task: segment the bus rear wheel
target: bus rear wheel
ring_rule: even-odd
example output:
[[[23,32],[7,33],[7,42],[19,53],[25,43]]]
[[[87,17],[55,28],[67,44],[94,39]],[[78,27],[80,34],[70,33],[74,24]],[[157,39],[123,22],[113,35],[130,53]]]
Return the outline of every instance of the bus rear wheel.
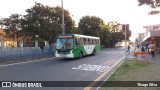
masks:
[[[96,55],[96,50],[94,49],[92,54],[93,56]]]
[[[79,54],[79,58],[80,60],[83,56],[83,53],[81,51]]]

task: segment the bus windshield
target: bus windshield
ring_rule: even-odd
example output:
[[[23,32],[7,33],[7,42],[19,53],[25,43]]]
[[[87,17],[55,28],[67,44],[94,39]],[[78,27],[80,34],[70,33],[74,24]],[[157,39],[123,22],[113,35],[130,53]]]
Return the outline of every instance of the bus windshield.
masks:
[[[73,46],[73,38],[60,38],[58,39],[57,40],[56,49],[63,50],[71,50]]]

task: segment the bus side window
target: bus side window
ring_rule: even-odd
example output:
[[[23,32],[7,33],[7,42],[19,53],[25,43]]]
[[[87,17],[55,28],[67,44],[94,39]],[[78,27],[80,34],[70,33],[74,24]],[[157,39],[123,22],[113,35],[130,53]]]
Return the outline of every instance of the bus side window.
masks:
[[[95,42],[95,40],[94,38],[92,43],[93,43],[94,46]]]
[[[80,39],[79,38],[75,38],[75,40],[76,44],[75,42],[76,46],[79,46],[80,44]]]
[[[98,39],[96,39],[96,44],[98,44]]]
[[[86,39],[84,37],[83,39],[84,45],[86,45],[86,41],[85,43]]]
[[[98,39],[99,43],[100,46],[100,39]]]
[[[90,43],[91,46],[92,44],[92,40],[91,38],[89,43]]]
[[[88,45],[88,39],[86,37],[85,41],[85,45]]]
[[[90,39],[88,37],[88,45],[90,45]]]
[[[77,44],[77,39],[75,37],[75,47]]]
[[[77,38],[77,44],[79,47],[80,43],[80,38]]]
[[[93,39],[91,39],[91,45],[93,45]]]
[[[82,36],[80,39],[80,45],[84,45],[84,42]]]

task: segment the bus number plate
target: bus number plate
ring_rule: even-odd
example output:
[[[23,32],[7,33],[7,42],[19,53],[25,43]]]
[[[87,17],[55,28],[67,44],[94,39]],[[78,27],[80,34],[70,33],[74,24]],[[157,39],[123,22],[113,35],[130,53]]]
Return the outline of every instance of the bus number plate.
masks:
[[[62,54],[59,56],[65,57],[67,56]]]

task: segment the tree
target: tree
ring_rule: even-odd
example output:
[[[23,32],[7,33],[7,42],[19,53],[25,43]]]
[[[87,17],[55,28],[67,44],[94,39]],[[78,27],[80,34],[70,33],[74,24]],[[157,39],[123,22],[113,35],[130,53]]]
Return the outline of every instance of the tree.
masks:
[[[102,19],[95,16],[84,16],[84,18],[83,16],[81,20],[80,18],[80,21],[78,25],[78,30],[80,30],[82,34],[91,36],[95,36],[100,37],[101,43],[102,44],[106,46],[107,48],[110,44],[109,45],[109,41],[111,37],[109,30],[109,29]]]
[[[128,41],[130,36],[131,37],[132,32],[130,31],[132,30],[128,30],[127,35],[127,39]]]
[[[147,5],[151,7],[152,8],[160,8],[160,0],[138,0],[139,3],[138,6]],[[160,10],[151,10],[148,14],[150,15],[159,14],[160,12]]]
[[[112,32],[121,32],[121,24],[116,22],[111,21],[111,22],[108,23],[108,25],[111,33]]]
[[[111,45],[109,41],[111,40],[111,34],[107,26],[105,24],[105,27],[100,30],[100,36],[99,36],[101,40],[101,44],[105,46],[106,47],[110,47]]]
[[[2,20],[2,25],[5,26],[5,31],[6,33],[5,37],[10,38],[14,40],[17,39],[18,42],[19,38],[23,36],[23,33],[21,23],[22,19],[22,15],[18,14],[10,14],[12,15],[8,18],[2,18],[1,22]]]
[[[102,19],[99,18],[95,16],[85,16],[81,18],[78,24],[78,28],[84,35],[95,36],[100,36],[100,32],[101,26],[105,25]]]
[[[74,27],[72,32],[75,34],[82,34],[82,33],[79,29],[78,27]]]
[[[36,35],[40,38],[50,42],[54,42],[56,39],[57,35],[62,33],[62,21],[61,17],[62,17],[61,7],[57,6],[55,7],[45,6],[39,3],[35,3],[35,5],[31,8],[26,10],[27,14],[27,15],[24,16],[25,18],[23,22],[23,27],[26,32],[26,35],[31,36],[33,38],[35,38],[35,34]],[[65,27],[66,33],[72,33],[72,30],[75,24],[70,15],[69,11],[65,10],[64,11],[64,15]]]
[[[4,25],[3,26],[3,21],[4,20],[0,19],[0,28],[2,29]]]
[[[117,42],[125,39],[124,36],[123,32],[122,31],[121,24],[116,22],[112,22],[114,21],[108,23],[109,30],[111,34],[110,37],[111,37],[109,41],[111,47],[114,47]],[[131,37],[129,35],[126,36]]]
[[[156,8],[160,7],[160,0],[138,0],[139,4],[139,6],[144,5],[148,5],[152,8]]]

